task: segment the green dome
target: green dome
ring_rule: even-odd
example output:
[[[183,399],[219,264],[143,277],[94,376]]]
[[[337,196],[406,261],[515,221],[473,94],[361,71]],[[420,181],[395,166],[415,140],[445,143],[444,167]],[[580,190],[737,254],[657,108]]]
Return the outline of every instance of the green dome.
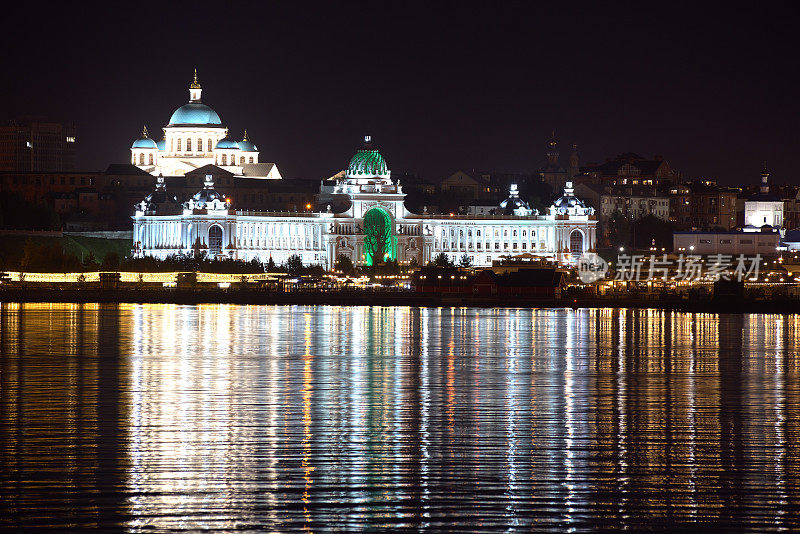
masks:
[[[359,150],[352,158],[348,166],[347,175],[354,178],[365,177],[388,177],[389,171],[385,160],[378,150],[372,147],[371,140],[368,136],[365,140],[365,144],[364,148]]]

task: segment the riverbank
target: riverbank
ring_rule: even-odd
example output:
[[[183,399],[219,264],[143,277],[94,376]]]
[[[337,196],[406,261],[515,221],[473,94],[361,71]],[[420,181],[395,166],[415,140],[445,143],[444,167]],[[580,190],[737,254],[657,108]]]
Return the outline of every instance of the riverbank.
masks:
[[[155,289],[143,288],[105,289],[86,288],[82,289],[58,289],[29,287],[0,289],[0,302],[111,303],[215,304],[274,305],[318,305],[456,307],[467,306],[473,307],[576,308],[611,308],[656,309],[703,313],[772,313],[791,314],[800,313],[800,299],[779,299],[757,300],[751,299],[729,300],[665,298],[594,298],[584,297],[569,299],[498,298],[470,296],[455,296],[407,291],[271,291],[247,289]]]

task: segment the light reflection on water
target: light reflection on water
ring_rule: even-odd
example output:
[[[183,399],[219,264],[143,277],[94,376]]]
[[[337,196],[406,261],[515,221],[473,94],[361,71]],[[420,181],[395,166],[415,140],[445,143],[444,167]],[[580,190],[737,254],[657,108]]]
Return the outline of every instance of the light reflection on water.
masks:
[[[686,314],[647,310],[420,309],[416,308],[3,304],[0,313],[0,526],[100,527],[112,530],[357,530],[383,528],[494,530],[633,528],[654,522],[672,527],[701,522],[739,529],[799,528],[800,384],[798,377],[799,319],[795,316]]]

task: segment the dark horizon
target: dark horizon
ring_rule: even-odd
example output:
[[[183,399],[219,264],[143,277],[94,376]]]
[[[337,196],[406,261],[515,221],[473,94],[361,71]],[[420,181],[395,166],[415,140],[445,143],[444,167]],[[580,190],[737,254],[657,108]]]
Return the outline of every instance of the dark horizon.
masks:
[[[741,10],[576,6],[567,9],[510,4],[463,7],[453,5],[344,7],[231,5],[229,16],[208,2],[162,6],[150,24],[142,10],[104,10],[19,12],[4,33],[7,49],[20,52],[3,57],[3,69],[10,74],[0,116],[5,120],[31,114],[77,123],[79,170],[103,170],[110,163],[128,162],[130,145],[145,124],[155,139],[175,109],[186,102],[193,68],[197,67],[205,102],[217,111],[235,139],[241,139],[244,128],[261,151],[261,161],[275,161],[285,178],[322,179],[344,168],[365,134],[371,134],[395,173],[410,172],[435,181],[458,169],[533,172],[544,163],[545,142],[555,129],[564,167],[572,144],[577,143],[582,164],[602,161],[624,152],[664,156],[686,179],[709,178],[726,185],[755,185],[765,160],[776,183],[796,183],[791,171],[798,140],[792,119],[798,115],[791,58],[797,41],[787,8]]]

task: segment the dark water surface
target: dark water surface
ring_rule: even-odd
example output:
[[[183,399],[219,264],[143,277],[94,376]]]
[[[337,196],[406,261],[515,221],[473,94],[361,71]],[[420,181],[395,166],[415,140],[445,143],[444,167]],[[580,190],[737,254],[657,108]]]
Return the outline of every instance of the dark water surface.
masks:
[[[800,319],[794,316],[681,314],[665,311],[369,308],[359,307],[3,304],[0,313],[0,527],[101,528],[116,531],[212,530],[307,531],[385,529],[490,531],[571,530],[720,526],[736,530],[800,529],[800,379]]]

